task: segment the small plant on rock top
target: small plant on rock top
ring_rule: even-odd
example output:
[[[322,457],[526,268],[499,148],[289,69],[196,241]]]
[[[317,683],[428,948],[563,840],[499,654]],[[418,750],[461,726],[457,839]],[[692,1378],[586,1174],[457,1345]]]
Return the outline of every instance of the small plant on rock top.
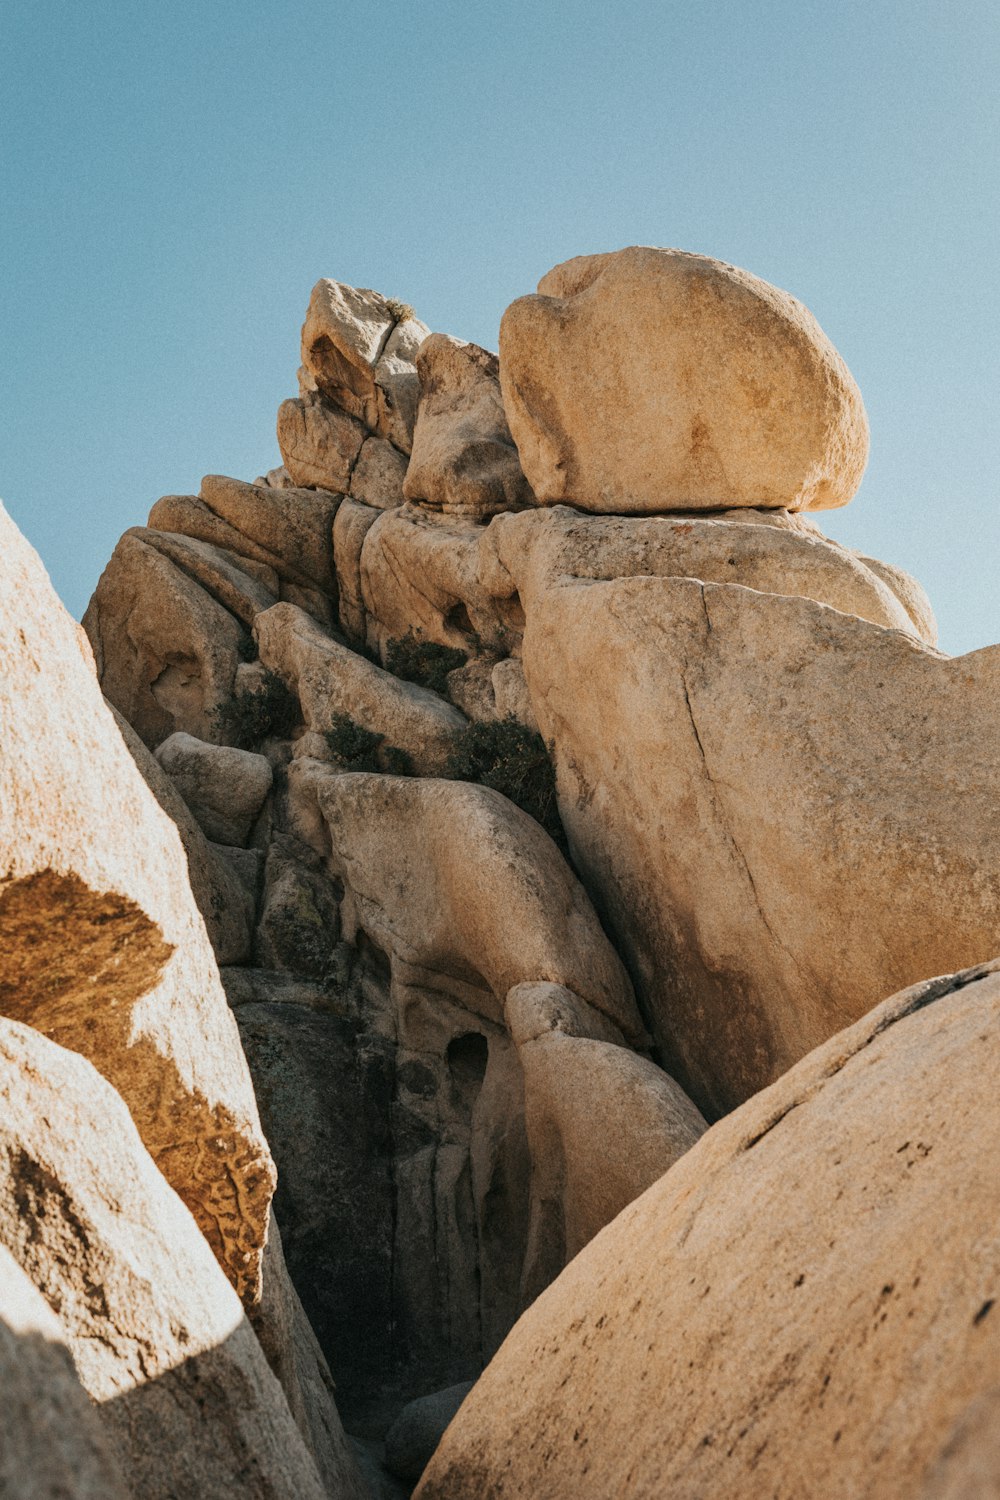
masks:
[[[450,672],[465,665],[468,659],[467,652],[432,641],[421,640],[411,631],[406,636],[388,641],[385,650],[385,668],[399,678],[431,689],[443,695],[447,693],[447,677]]]
[[[385,298],[386,306],[391,316],[395,318],[397,322],[404,322],[415,318],[415,311],[411,305],[395,298]]]

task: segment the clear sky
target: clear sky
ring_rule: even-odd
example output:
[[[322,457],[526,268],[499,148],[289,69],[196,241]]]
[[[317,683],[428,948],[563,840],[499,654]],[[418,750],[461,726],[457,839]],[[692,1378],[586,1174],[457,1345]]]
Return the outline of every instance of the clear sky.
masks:
[[[995,0],[580,0],[383,0],[377,3],[82,0],[5,0],[0,12],[0,228],[4,273],[0,281],[0,491],[72,611],[79,615],[119,535],[164,492],[195,492],[206,471],[251,477],[276,463],[275,408],[294,389],[299,329],[312,283],[324,274],[408,300],[430,326],[495,348],[501,311],[561,258],[636,243],[682,246],[747,267],[809,304],[852,368],[866,399],[874,438],[869,472],[853,505],[820,519],[830,535],[916,572],[930,592],[949,652],[1000,641],[1000,84],[1000,7]]]

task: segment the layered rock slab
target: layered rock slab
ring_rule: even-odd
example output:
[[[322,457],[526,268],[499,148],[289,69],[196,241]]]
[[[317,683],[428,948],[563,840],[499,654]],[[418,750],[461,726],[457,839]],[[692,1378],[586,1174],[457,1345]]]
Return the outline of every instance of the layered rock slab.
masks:
[[[554,268],[539,284],[537,295],[520,298],[505,311],[500,333],[500,374],[505,410],[526,477],[541,504],[567,501],[587,511],[627,513],[740,506],[825,509],[848,504],[860,482],[868,454],[868,426],[860,394],[846,366],[810,312],[792,296],[733,266],[679,250],[632,247],[617,252],[576,258]]]
[[[274,1175],[233,1017],[226,1004],[205,927],[191,896],[184,853],[176,829],[152,798],[101,696],[85,637],[58,602],[37,558],[6,516],[0,511],[0,930],[0,1012],[29,1024],[89,1059],[125,1099],[149,1152],[191,1210],[232,1282],[251,1305],[260,1295],[260,1265]]]
[[[1000,1278],[998,1176],[982,1167],[1000,1148],[994,1080],[1000,1061],[1000,964],[921,984],[887,1001],[707,1133],[663,1178],[598,1236],[521,1319],[450,1425],[416,1492],[420,1500],[455,1500],[465,1496],[655,1497],[822,1495],[833,1500],[907,1500],[915,1494],[946,1495],[947,1468],[923,1489],[962,1417],[998,1386],[1000,1346],[994,1327]]]
[[[992,753],[1000,679],[1000,653],[990,648],[952,661],[907,636],[809,601],[687,579],[640,577],[603,582],[534,576],[514,566],[527,614],[522,663],[543,734],[554,745],[560,810],[576,863],[626,958],[667,1068],[709,1116],[734,1107],[879,999],[918,976],[984,959],[1000,945],[997,808],[1000,776]]]

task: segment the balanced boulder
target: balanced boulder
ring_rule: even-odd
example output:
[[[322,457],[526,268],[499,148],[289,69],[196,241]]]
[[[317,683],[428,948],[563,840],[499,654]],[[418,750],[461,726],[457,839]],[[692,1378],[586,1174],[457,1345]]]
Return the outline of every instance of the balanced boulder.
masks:
[[[541,504],[565,501],[587,511],[632,513],[735,507],[825,509],[848,504],[860,483],[868,454],[868,426],[860,394],[843,361],[808,310],[793,297],[744,271],[706,257],[669,249],[631,247],[614,253],[580,257],[558,266],[540,281],[537,295],[520,298],[505,311],[500,333],[500,375],[506,412],[526,477]]]

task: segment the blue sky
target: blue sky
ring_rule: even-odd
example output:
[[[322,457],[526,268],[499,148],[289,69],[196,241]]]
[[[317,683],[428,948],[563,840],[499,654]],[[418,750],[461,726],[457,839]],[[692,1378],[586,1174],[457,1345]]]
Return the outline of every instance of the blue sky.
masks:
[[[831,536],[915,571],[930,592],[949,652],[1000,641],[1000,274],[1000,9],[993,0],[769,0],[717,3],[429,0],[355,5],[172,0],[170,5],[6,1],[0,14],[0,241],[5,275],[0,279],[0,495],[41,554],[66,604],[79,615],[118,537],[164,492],[195,492],[205,471],[250,477],[277,462],[274,411],[295,386],[298,332],[312,282],[324,274],[407,299],[430,326],[495,347],[502,308],[564,257],[634,243],[677,245],[737,263],[791,291],[809,305],[850,364],[865,396],[873,432],[872,462],[857,500],[820,521]]]

